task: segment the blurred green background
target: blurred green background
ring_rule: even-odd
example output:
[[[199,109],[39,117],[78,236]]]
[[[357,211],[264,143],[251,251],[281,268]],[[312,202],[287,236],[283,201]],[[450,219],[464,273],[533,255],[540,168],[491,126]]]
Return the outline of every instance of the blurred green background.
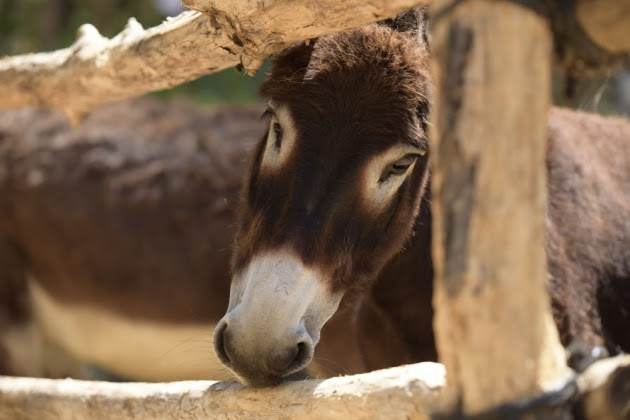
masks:
[[[0,56],[54,50],[72,45],[78,27],[84,23],[92,23],[104,36],[112,37],[123,29],[129,17],[135,17],[146,28],[160,24],[166,16],[179,14],[183,9],[179,0],[147,0],[133,1],[115,0],[109,1],[93,0],[0,0]],[[557,71],[554,75],[553,99],[556,104],[607,114],[613,113],[630,115],[630,73],[622,72],[582,81],[576,85],[572,97],[567,97],[563,74]],[[239,104],[250,103],[256,101],[256,89],[266,73],[268,64],[253,78],[232,69],[203,77],[197,80],[166,91],[157,92],[151,95],[161,97],[182,97],[206,105]]]

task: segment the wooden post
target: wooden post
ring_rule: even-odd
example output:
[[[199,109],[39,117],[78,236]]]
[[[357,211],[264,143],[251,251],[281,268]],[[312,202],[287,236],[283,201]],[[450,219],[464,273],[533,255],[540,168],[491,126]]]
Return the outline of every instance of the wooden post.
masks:
[[[551,315],[546,289],[545,226],[546,185],[545,155],[547,111],[550,99],[551,35],[546,22],[532,11],[511,3],[488,0],[468,0],[441,14],[452,2],[448,0],[435,0],[433,10],[435,19],[432,23],[434,64],[433,70],[437,89],[432,131],[434,242],[433,246],[436,269],[435,320],[436,338],[441,361],[445,364],[450,395],[459,399],[463,412],[471,414],[505,402],[535,395],[567,374],[564,356]]]
[[[576,14],[578,20],[588,35],[598,44],[603,48],[613,53],[622,53],[630,51],[630,0],[577,0],[576,5]]]

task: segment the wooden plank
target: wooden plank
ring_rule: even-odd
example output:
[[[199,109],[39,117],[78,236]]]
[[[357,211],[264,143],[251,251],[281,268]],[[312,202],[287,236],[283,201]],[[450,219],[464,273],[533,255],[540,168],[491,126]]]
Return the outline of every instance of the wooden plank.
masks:
[[[544,247],[545,232],[546,176],[545,165],[546,121],[550,98],[551,36],[545,20],[529,10],[508,2],[468,0],[442,16],[439,11],[451,3],[447,0],[434,1],[434,13],[440,16],[433,24],[434,74],[437,92],[433,115],[432,147],[433,169],[434,258],[436,270],[435,319],[436,337],[440,358],[446,367],[451,398],[460,399],[465,413],[474,413],[504,402],[534,396],[567,373],[564,356],[551,315],[545,286],[546,262]]]
[[[164,383],[120,383],[0,377],[0,418],[28,420],[69,419],[77,420],[98,419],[134,420],[173,419],[207,420],[218,419],[333,419],[376,418],[429,420],[429,415],[437,406],[445,376],[443,366],[435,363],[422,363],[358,375],[334,378],[323,381],[313,380],[289,383],[280,387],[267,389],[251,389],[234,382],[191,381]]]

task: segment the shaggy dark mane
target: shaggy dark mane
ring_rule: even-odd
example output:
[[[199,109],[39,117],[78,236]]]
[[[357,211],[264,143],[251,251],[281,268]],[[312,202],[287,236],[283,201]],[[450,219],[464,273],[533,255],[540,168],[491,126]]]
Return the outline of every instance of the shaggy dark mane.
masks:
[[[327,107],[332,99],[337,103],[344,100],[338,92],[349,91],[364,98],[361,102],[383,116],[388,112],[408,109],[411,117],[421,118],[419,129],[414,135],[423,137],[427,114],[432,92],[427,49],[412,32],[400,32],[388,26],[374,24],[367,26],[317,39],[308,44],[300,43],[290,48],[277,57],[267,78],[260,88],[261,96],[298,106],[302,99],[318,107]],[[400,133],[400,127],[392,127],[395,133]]]

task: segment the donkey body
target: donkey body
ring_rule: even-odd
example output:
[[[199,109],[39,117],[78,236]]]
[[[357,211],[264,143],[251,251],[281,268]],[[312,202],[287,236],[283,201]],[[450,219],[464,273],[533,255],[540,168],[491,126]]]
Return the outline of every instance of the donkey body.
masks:
[[[225,380],[234,378],[215,357],[208,335],[225,312],[229,293],[229,258],[234,235],[238,200],[249,156],[263,128],[260,106],[209,111],[183,103],[141,99],[99,107],[76,129],[71,128],[60,113],[38,109],[0,112],[0,374],[55,377],[102,378],[104,373],[128,379],[159,381],[197,379]],[[362,361],[352,356],[358,353],[352,332],[352,312],[338,313],[327,325],[319,349],[320,361],[310,369],[321,376],[364,371]]]
[[[356,336],[365,368],[370,369],[437,358],[432,328],[432,278],[427,125],[431,88],[428,71],[428,54],[412,13],[391,21],[320,38],[308,45],[298,44],[277,57],[260,93],[269,100],[269,129],[257,147],[243,194],[232,264],[234,273],[228,310],[214,332],[215,349],[221,360],[243,381],[254,386],[274,385],[303,370],[311,360],[323,326],[344,298],[356,305]],[[590,345],[605,345],[610,351],[629,350],[628,312],[630,308],[630,225],[627,216],[630,206],[630,125],[626,121],[554,109],[550,111],[549,145],[547,161],[549,177],[548,230],[549,288],[556,320],[564,345],[577,338]]]
[[[34,109],[0,113],[0,349],[0,369],[5,373],[40,376],[83,376],[82,371],[47,360],[44,354],[34,352],[28,361],[24,355],[41,343],[46,347],[60,348],[74,358],[127,378],[140,380],[225,379],[232,377],[213,356],[207,336],[224,312],[229,289],[229,259],[235,211],[247,157],[262,127],[259,107],[210,112],[185,104],[144,99],[105,106],[94,111],[81,126],[73,130],[59,113]]]

